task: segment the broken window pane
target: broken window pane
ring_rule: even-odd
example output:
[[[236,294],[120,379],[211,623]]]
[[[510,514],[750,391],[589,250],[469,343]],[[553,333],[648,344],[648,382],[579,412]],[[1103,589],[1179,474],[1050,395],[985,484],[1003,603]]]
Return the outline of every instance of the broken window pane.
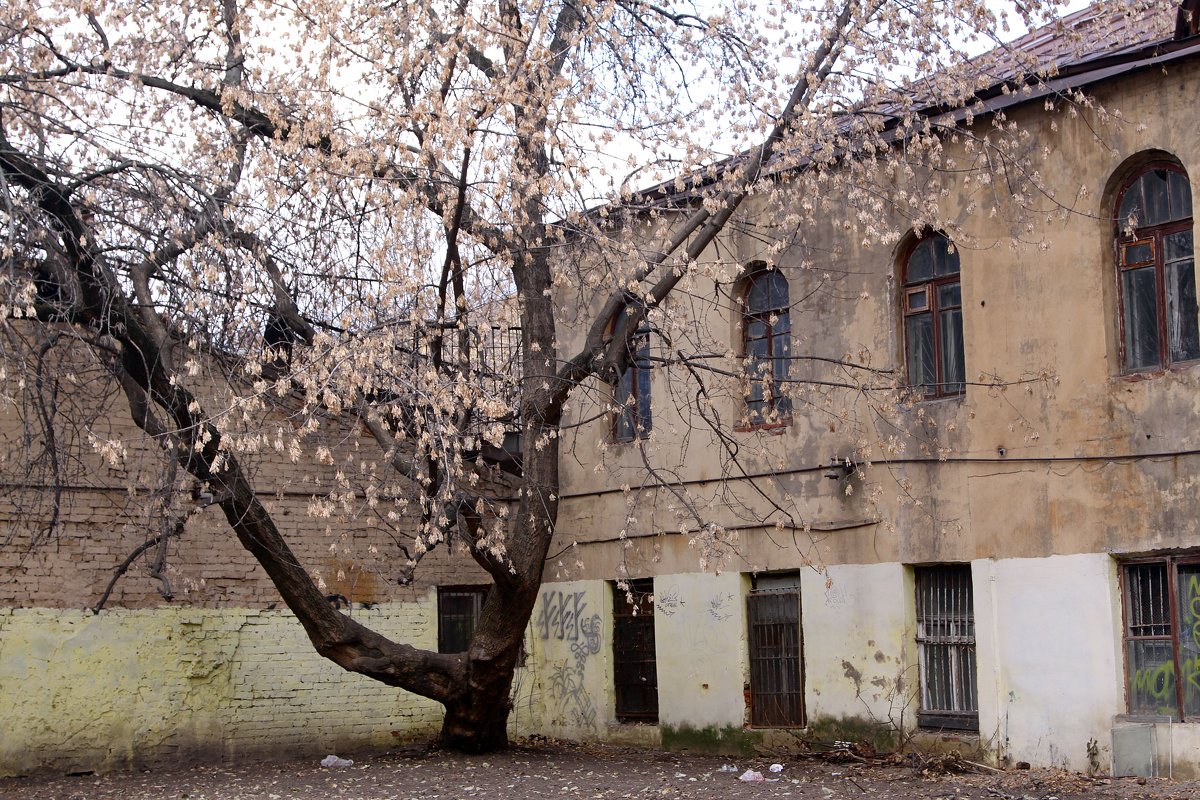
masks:
[[[1190,187],[1187,177],[1177,172],[1171,172],[1169,178],[1171,213],[1170,220],[1181,220],[1192,217],[1192,204]]]
[[[1167,315],[1171,362],[1200,359],[1200,330],[1198,324],[1195,274],[1192,259],[1167,263]]]
[[[1144,174],[1140,180],[1142,184],[1142,194],[1145,204],[1145,219],[1141,222],[1142,226],[1148,226],[1162,224],[1170,219],[1169,193],[1167,175],[1167,171],[1162,169],[1155,169]]]

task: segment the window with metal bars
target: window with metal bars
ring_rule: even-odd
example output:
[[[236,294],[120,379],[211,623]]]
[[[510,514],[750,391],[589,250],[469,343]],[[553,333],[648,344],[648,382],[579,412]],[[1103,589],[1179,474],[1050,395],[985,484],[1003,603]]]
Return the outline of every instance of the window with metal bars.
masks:
[[[1200,721],[1200,557],[1190,556],[1127,563],[1122,571],[1129,712],[1133,714],[1167,715],[1178,721]]]
[[[614,613],[613,634],[614,673],[616,704],[616,718],[620,721],[658,721],[658,690],[653,601],[653,579],[644,579],[613,584]]]
[[[442,653],[456,653],[465,652],[468,648],[488,590],[487,586],[464,586],[462,587],[438,587],[438,650]]]
[[[918,655],[921,695],[918,723],[921,727],[972,730],[978,730],[978,696],[976,678],[976,653],[971,572],[969,565],[939,565],[915,568]]]
[[[802,727],[805,723],[803,691],[802,639],[798,579],[776,585],[761,579],[748,597],[751,725],[758,727]]]

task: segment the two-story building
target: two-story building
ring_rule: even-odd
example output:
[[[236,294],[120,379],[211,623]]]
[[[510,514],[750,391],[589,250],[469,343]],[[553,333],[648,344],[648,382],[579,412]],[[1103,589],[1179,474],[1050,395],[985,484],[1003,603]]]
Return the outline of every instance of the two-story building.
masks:
[[[822,194],[802,168],[777,174],[774,189],[748,201],[663,310],[651,314],[631,367],[614,386],[595,382],[575,401],[564,437],[559,535],[531,633],[545,695],[544,731],[574,737],[734,749],[762,740],[875,738],[980,749],[997,762],[1192,776],[1200,766],[1200,316],[1197,310],[1193,218],[1200,164],[1200,48],[1193,2],[1174,14],[1112,24],[1084,55],[1054,52],[1057,28],[1033,31],[1011,48],[1058,62],[1052,80],[981,93],[980,113],[945,136],[945,161],[874,176],[889,199],[871,207],[864,189]],[[981,176],[970,168],[998,119],[1024,132],[1024,155]],[[629,222],[632,237],[689,208],[667,188],[654,213]],[[919,227],[897,198],[933,196],[938,225]],[[577,321],[559,326],[564,354],[577,347],[590,310],[585,300]],[[789,203],[815,209],[797,231],[785,210]],[[1062,22],[1076,32],[1097,22],[1087,9]],[[863,235],[870,228],[902,231],[900,238]]]

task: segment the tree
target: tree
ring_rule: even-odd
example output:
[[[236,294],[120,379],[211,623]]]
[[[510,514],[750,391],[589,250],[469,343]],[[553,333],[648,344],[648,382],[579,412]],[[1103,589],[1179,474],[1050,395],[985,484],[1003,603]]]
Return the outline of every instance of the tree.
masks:
[[[971,62],[965,50],[1005,33],[1007,20],[982,0],[832,0],[828,3],[706,6],[623,0],[500,0],[496,4],[421,0],[265,4],[244,0],[82,4],[12,0],[0,19],[0,187],[3,198],[6,361],[10,398],[53,380],[53,352],[82,353],[119,383],[133,421],[162,448],[165,486],[190,475],[218,504],[237,539],[258,560],[321,654],[345,668],[439,701],[446,707],[442,743],[469,752],[504,747],[512,677],[555,527],[563,405],[593,377],[613,383],[630,365],[632,340],[648,316],[669,328],[673,293],[749,196],[784,191],[780,175],[802,176],[867,215],[876,204],[901,204],[880,176],[912,165],[945,166],[944,136],[968,138],[981,176],[1005,168],[1025,193],[1039,190],[1019,135],[1000,119],[974,129],[963,118],[983,109],[977,91],[996,84],[996,62]],[[255,477],[244,465],[269,437],[249,435],[237,420],[271,406],[295,417],[295,433],[274,445],[327,460],[317,433],[333,419],[356,419],[371,433],[392,473],[379,484],[413,486],[419,496],[412,546],[384,554],[407,576],[433,546],[462,544],[494,580],[467,654],[436,654],[389,640],[332,608],[255,492]],[[495,475],[478,455],[520,431],[518,499],[511,510],[487,490]],[[501,374],[479,343],[491,324],[519,327],[521,362],[516,373]],[[588,307],[587,336],[577,352],[559,352],[555,324],[565,295]],[[1045,66],[1023,53],[1009,53],[1000,70],[1015,91]],[[904,212],[917,226],[946,227],[934,199],[904,199]],[[164,501],[161,527],[146,549],[179,535],[188,517]],[[622,160],[638,166],[627,181],[682,176],[651,191],[634,192],[615,173]],[[1032,24],[1057,10],[1051,0],[1019,4],[1021,23]],[[821,209],[790,207],[775,229],[796,231]],[[54,423],[32,416],[55,474]],[[609,267],[602,283],[586,281],[578,262]],[[701,361],[687,361],[682,334],[674,345],[702,389]],[[864,365],[847,361],[848,384],[874,377]],[[866,237],[893,242],[899,232],[864,226]],[[80,403],[55,406],[57,415],[96,413]]]

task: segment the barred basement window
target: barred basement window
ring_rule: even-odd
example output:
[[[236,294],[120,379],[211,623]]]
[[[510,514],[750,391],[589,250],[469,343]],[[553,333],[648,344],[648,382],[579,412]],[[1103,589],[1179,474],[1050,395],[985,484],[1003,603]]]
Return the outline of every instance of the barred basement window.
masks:
[[[1200,721],[1200,557],[1190,556],[1129,563],[1122,570],[1129,709],[1131,714],[1169,715],[1176,721]]]
[[[917,635],[921,701],[917,721],[921,727],[978,730],[978,696],[976,678],[976,656],[971,573],[969,565],[940,565],[915,568],[916,586]]]
[[[488,590],[487,586],[464,586],[460,587],[438,587],[438,650],[442,653],[458,653],[467,651]]]
[[[800,611],[799,578],[793,576],[761,576],[755,583],[755,588],[748,597],[751,725],[758,727],[803,727],[805,723],[803,691],[802,638]]]
[[[614,609],[613,640],[616,716],[619,721],[658,721],[657,669],[655,641],[652,579],[643,579],[621,584],[613,584]]]

